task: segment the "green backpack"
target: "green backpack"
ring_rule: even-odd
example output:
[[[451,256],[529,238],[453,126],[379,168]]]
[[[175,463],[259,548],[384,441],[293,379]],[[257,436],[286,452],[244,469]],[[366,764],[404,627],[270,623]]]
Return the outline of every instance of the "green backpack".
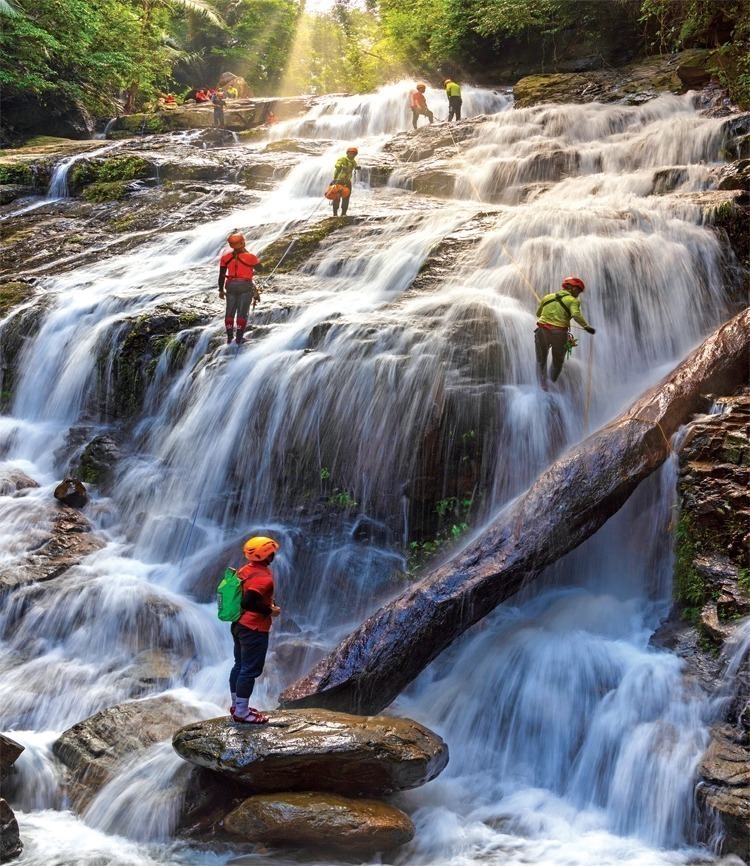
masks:
[[[221,621],[230,622],[235,622],[239,620],[243,612],[241,607],[242,591],[242,583],[234,569],[227,567],[217,590],[218,617]]]

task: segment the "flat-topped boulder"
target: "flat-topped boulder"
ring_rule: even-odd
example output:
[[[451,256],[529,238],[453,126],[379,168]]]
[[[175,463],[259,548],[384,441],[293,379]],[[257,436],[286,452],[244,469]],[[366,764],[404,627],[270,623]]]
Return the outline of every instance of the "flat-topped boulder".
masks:
[[[224,830],[247,841],[269,844],[281,847],[316,848],[358,856],[368,856],[399,847],[414,837],[414,827],[408,816],[391,804],[371,799],[353,799],[332,793],[301,792],[257,795],[245,800],[224,819]]]
[[[360,716],[315,709],[270,712],[267,725],[243,725],[221,717],[181,727],[173,737],[173,747],[185,760],[238,780],[256,793],[279,791],[328,791],[358,796],[378,796],[423,785],[438,775],[448,763],[448,747],[438,735],[413,720],[386,716]]]

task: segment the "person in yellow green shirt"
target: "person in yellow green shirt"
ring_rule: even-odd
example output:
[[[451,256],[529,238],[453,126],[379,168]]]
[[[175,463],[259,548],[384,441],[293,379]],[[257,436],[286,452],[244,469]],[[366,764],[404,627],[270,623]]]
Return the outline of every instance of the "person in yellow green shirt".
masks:
[[[452,79],[448,78],[444,82],[449,105],[448,121],[461,119],[462,99],[460,86]]]
[[[342,216],[347,214],[352,186],[352,181],[353,171],[359,168],[355,158],[358,153],[358,149],[354,146],[350,146],[345,153],[336,160],[332,184],[339,184],[347,188],[346,194],[340,199],[332,199],[333,216],[338,216],[339,204],[341,205],[341,210]]]
[[[567,336],[571,320],[576,321],[584,330],[593,335],[596,331],[588,323],[581,313],[579,295],[586,289],[583,280],[577,277],[568,277],[562,283],[561,291],[545,295],[541,300],[536,312],[537,320],[537,327],[534,333],[536,357],[538,363],[541,386],[545,391],[547,386],[547,361],[550,350],[552,354],[551,380],[555,382],[559,378],[566,355]]]

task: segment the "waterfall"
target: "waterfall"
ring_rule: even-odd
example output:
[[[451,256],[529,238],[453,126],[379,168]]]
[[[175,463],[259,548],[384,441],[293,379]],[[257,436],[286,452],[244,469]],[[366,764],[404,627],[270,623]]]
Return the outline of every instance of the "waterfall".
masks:
[[[521,491],[567,446],[616,415],[632,397],[654,383],[727,315],[723,250],[687,194],[711,187],[721,159],[721,121],[698,114],[690,97],[663,96],[639,107],[592,104],[513,110],[506,95],[466,87],[464,114],[488,116],[456,141],[450,135],[431,165],[451,181],[441,199],[412,192],[419,165],[406,160],[384,187],[373,187],[365,174],[354,185],[348,226],[332,233],[299,272],[266,283],[247,346],[217,346],[222,310],[216,298],[214,322],[195,330],[180,370],[170,373],[160,361],[124,448],[111,494],[97,496],[86,512],[106,545],[60,578],[15,589],[0,612],[0,727],[29,746],[37,766],[50,767],[49,737],[90,714],[133,697],[178,689],[224,713],[231,641],[213,606],[216,571],[251,533],[271,533],[282,544],[274,566],[283,613],[256,696],[261,707],[404,583],[404,545],[425,501],[462,505],[474,531]],[[667,526],[675,472],[670,464],[591,540],[474,628],[424,672],[393,709],[433,726],[449,743],[452,759],[443,777],[403,798],[415,815],[417,838],[393,861],[404,866],[479,863],[664,866],[717,859],[696,845],[692,789],[712,710],[706,696],[685,686],[677,658],[649,648],[648,640],[669,605],[670,542]],[[371,95],[331,97],[299,119],[274,125],[268,137],[318,139],[322,154],[305,159],[254,204],[209,223],[147,240],[133,252],[107,257],[44,280],[48,306],[19,356],[11,413],[0,419],[1,467],[28,472],[42,486],[0,499],[0,555],[4,570],[18,566],[31,538],[43,538],[51,520],[45,506],[65,466],[70,428],[85,426],[90,436],[114,428],[97,401],[110,349],[130,321],[209,292],[227,233],[238,227],[258,255],[291,228],[314,224],[327,213],[321,195],[337,155],[354,140],[362,167],[384,156],[410,126],[406,100],[412,84],[402,81]],[[80,820],[62,811],[51,790],[38,800],[19,787],[19,820],[29,842],[24,862],[41,864],[49,835],[59,842],[58,862],[92,865],[114,850],[118,863],[226,863],[235,855],[170,844],[182,771],[167,749],[156,748],[105,786]],[[574,272],[586,278],[582,309],[598,335],[582,335],[556,389],[544,394],[537,384],[532,340],[537,299]],[[138,671],[156,651],[166,668],[158,684],[143,683]],[[57,166],[49,192],[64,195],[65,174],[76,157]],[[299,649],[293,666],[276,649],[293,640]],[[444,93],[427,89],[428,104],[438,115]]]

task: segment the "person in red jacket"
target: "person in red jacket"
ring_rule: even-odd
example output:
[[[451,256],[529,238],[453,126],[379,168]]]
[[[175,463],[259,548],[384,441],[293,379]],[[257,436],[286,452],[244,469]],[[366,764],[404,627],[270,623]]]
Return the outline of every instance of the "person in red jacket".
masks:
[[[263,268],[256,256],[246,250],[244,235],[232,234],[227,238],[231,251],[221,256],[218,282],[219,298],[226,299],[225,323],[227,338],[227,344],[231,344],[234,338],[235,317],[237,326],[236,341],[238,345],[243,343],[251,302],[258,297],[252,280],[255,272],[261,272]]]
[[[281,614],[281,609],[274,602],[274,579],[269,567],[279,546],[273,539],[261,536],[250,538],[245,544],[243,550],[248,563],[236,572],[242,584],[242,615],[237,622],[232,623],[231,630],[234,643],[234,663],[229,680],[232,703],[229,713],[234,721],[255,724],[262,724],[268,721],[267,717],[249,704],[256,680],[263,671],[269,640],[269,634],[273,619]]]
[[[413,129],[417,129],[418,119],[421,116],[426,116],[431,125],[434,119],[434,115],[427,106],[425,94],[426,86],[422,83],[418,83],[416,89],[412,93],[410,99],[410,105],[412,112]]]

